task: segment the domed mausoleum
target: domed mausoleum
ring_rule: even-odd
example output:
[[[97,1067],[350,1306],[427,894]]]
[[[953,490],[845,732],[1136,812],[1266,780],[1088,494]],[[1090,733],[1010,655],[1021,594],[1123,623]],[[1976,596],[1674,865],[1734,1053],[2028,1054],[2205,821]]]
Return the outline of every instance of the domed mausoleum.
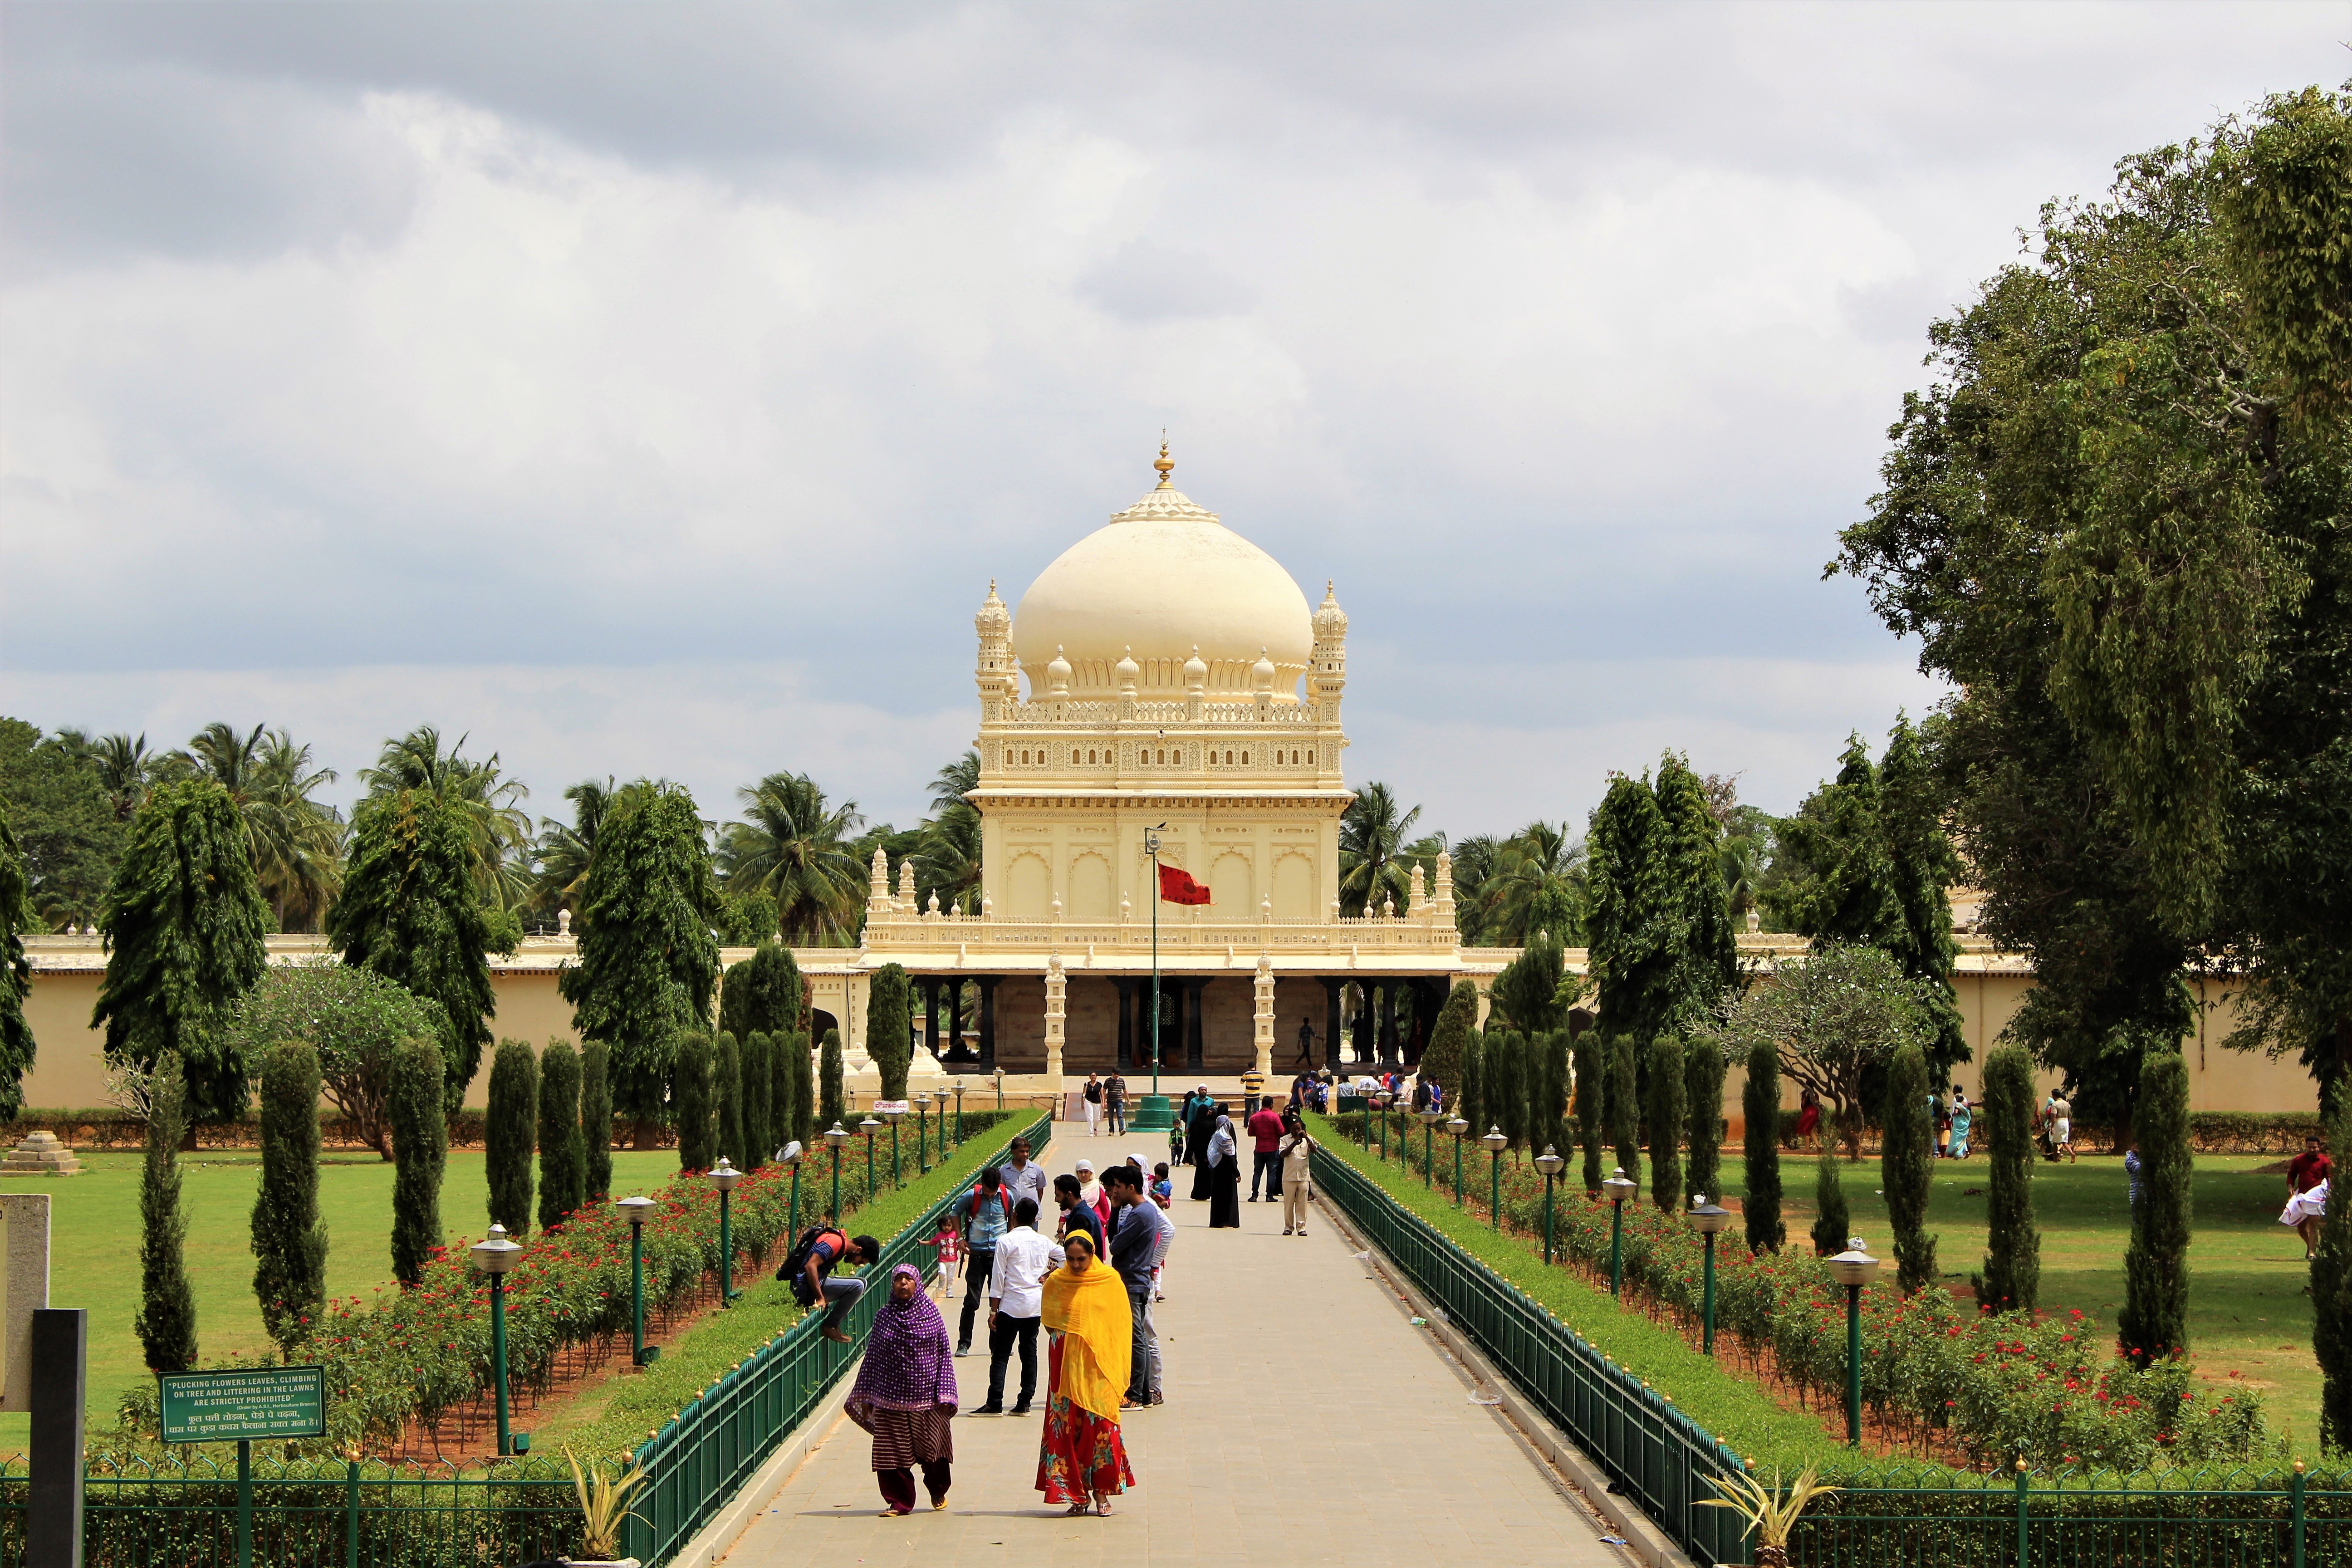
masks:
[[[1352,795],[1343,780],[1346,616],[1329,583],[1315,607],[1279,563],[1173,487],[1164,446],[1157,487],[1055,558],[1012,606],[991,587],[976,616],[980,777],[969,797],[982,816],[983,868],[978,912],[916,907],[910,867],[895,891],[877,854],[861,968],[899,963],[924,990],[978,983],[981,1063],[1020,1074],[1150,1069],[1155,911],[1153,855],[1208,889],[1207,905],[1157,904],[1162,1071],[1228,1074],[1329,1061],[1349,983],[1371,994],[1346,1056],[1412,1057],[1463,963],[1444,858],[1428,887],[1416,875],[1408,906],[1339,916],[1339,828]]]

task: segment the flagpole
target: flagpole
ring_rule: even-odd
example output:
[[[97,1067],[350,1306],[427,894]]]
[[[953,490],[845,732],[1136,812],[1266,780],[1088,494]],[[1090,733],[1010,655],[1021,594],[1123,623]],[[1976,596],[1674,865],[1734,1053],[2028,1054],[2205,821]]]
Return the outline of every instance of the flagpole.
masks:
[[[1151,1087],[1129,1127],[1139,1130],[1166,1130],[1174,1124],[1168,1100],[1160,1092],[1160,1071],[1161,1055],[1160,984],[1158,956],[1157,911],[1160,898],[1159,853],[1160,846],[1159,833],[1164,823],[1146,830],[1145,846],[1151,860],[1152,872],[1150,892],[1151,903],[1151,978],[1150,993],[1151,1014],[1150,1047],[1152,1058]]]

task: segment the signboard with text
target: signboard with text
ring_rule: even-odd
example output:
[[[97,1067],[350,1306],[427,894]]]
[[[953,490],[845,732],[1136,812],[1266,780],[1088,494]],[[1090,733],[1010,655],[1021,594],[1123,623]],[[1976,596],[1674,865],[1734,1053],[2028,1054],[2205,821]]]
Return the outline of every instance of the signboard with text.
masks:
[[[323,1367],[312,1365],[249,1368],[159,1374],[162,1439],[167,1442],[195,1442],[323,1436],[325,1393]]]

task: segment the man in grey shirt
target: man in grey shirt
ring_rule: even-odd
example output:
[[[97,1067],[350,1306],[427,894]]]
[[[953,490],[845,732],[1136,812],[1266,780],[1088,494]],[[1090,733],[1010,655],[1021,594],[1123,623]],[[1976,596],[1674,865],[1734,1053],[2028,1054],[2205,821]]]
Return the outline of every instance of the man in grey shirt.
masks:
[[[1049,1180],[1043,1168],[1031,1160],[1029,1144],[1025,1139],[1017,1137],[1010,1143],[1010,1162],[999,1168],[999,1172],[1008,1201],[1015,1205],[1024,1196],[1035,1201],[1042,1215],[1048,1209]]]
[[[1131,1321],[1131,1373],[1122,1407],[1162,1404],[1161,1366],[1155,1325],[1150,1315],[1154,1266],[1164,1254],[1173,1230],[1172,1221],[1145,1196],[1142,1174],[1129,1164],[1111,1166],[1101,1179],[1113,1206],[1108,1254],[1129,1296]]]

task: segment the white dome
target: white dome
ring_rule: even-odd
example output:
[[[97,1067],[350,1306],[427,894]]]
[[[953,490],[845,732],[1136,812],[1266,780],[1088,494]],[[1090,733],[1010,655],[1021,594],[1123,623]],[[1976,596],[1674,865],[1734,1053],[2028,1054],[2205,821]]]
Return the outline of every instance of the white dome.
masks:
[[[1153,490],[1062,554],[1045,569],[1020,599],[1012,627],[1014,654],[1035,697],[1047,689],[1047,664],[1058,655],[1070,664],[1072,698],[1103,698],[1117,693],[1118,661],[1130,655],[1139,668],[1139,696],[1181,696],[1185,689],[1185,665],[1195,654],[1207,667],[1206,692],[1211,698],[1245,696],[1253,690],[1253,667],[1264,657],[1275,666],[1277,700],[1290,698],[1311,657],[1312,629],[1307,604],[1297,584],[1277,562],[1171,488]]]

